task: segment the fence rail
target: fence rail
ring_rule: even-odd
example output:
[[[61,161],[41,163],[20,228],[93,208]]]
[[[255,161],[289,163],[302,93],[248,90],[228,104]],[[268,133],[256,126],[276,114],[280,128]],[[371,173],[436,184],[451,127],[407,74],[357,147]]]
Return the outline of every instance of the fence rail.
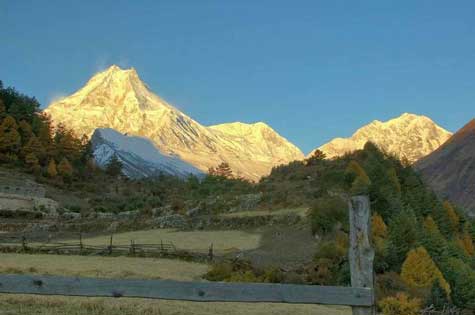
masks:
[[[9,275],[0,275],[0,293],[76,296],[119,297],[134,297],[160,299],[212,302],[271,302],[363,306],[371,306],[373,302],[371,289],[366,288],[339,287],[304,285],[278,284],[253,284],[209,282],[185,282],[166,280],[126,280],[45,276]]]

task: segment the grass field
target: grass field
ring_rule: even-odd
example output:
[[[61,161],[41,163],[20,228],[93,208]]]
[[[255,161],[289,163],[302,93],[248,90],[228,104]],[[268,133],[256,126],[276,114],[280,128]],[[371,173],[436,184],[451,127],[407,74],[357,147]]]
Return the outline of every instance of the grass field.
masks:
[[[170,279],[186,281],[199,279],[204,274],[208,271],[208,266],[205,264],[166,259],[142,258],[118,257],[80,256],[52,255],[5,254],[0,254],[0,273],[8,273],[12,274],[16,273],[52,275],[69,275],[89,277],[116,278],[163,279]]]
[[[351,315],[351,309],[347,307],[341,307],[317,305],[300,305],[261,303],[206,303],[160,300],[97,298],[69,297],[18,295],[0,295],[0,314],[19,315],[93,315],[206,315],[219,315],[223,314],[230,315],[291,315],[295,314],[304,315]]]
[[[221,217],[226,217],[230,218],[237,217],[245,217],[266,216],[271,215],[276,216],[292,214],[295,214],[304,217],[306,216],[308,209],[306,208],[291,208],[291,209],[269,210],[244,211],[221,214]]]
[[[160,244],[160,241],[173,243],[179,249],[207,252],[211,243],[215,251],[246,250],[258,248],[261,237],[259,234],[255,234],[242,231],[233,230],[223,231],[178,231],[174,229],[152,229],[146,230],[113,234],[113,244],[120,245],[129,245],[132,239],[138,244]],[[104,235],[87,238],[82,238],[85,245],[108,245],[110,240],[110,235]],[[79,242],[76,238],[75,240],[66,240],[73,242]]]

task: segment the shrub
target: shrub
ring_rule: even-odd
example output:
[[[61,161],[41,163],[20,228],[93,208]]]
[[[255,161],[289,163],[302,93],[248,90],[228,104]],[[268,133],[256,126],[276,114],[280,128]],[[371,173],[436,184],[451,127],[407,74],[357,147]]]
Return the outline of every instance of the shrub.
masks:
[[[381,310],[384,315],[419,315],[421,307],[421,301],[415,298],[413,299],[409,298],[406,293],[398,293],[394,296],[385,298],[381,300],[378,304]]]
[[[324,235],[334,230],[336,225],[339,223],[341,224],[344,230],[348,230],[348,225],[347,204],[341,198],[337,197],[324,197],[316,200],[316,201],[310,213],[311,222],[312,226],[312,233],[317,234]]]

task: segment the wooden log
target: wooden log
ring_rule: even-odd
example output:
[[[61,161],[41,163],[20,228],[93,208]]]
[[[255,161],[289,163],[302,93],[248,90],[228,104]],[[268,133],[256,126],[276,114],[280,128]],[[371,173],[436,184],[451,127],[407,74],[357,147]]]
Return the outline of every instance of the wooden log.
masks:
[[[367,288],[337,287],[325,286],[282,284],[265,284],[206,282],[183,282],[167,280],[125,280],[51,276],[8,275],[0,275],[0,293],[28,294],[99,297],[127,297],[210,302],[263,302],[340,305],[369,306],[373,303],[372,289]]]
[[[370,315],[375,314],[373,287],[374,289],[374,278],[373,271],[374,251],[370,243],[369,237],[370,233],[370,209],[369,198],[366,196],[355,196],[350,199],[349,206],[350,239],[349,258],[351,277],[351,283],[352,287],[367,288],[371,289],[372,294],[371,299],[371,305],[367,306],[352,306],[353,315]]]

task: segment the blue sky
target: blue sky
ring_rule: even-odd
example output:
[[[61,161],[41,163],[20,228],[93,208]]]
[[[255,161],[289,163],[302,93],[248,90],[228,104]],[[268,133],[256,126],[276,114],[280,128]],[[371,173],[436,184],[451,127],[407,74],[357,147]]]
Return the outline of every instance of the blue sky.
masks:
[[[375,119],[385,120],[405,112],[425,114],[450,131],[458,129],[475,115],[475,1],[267,1],[263,0],[221,1],[192,0],[160,1],[34,1],[0,0],[0,80],[28,94],[36,96],[45,107],[54,98],[70,94],[79,88],[96,72],[112,64],[135,68],[152,90],[204,125],[235,121],[254,122],[263,120],[306,152],[337,136],[349,136],[357,128]]]

